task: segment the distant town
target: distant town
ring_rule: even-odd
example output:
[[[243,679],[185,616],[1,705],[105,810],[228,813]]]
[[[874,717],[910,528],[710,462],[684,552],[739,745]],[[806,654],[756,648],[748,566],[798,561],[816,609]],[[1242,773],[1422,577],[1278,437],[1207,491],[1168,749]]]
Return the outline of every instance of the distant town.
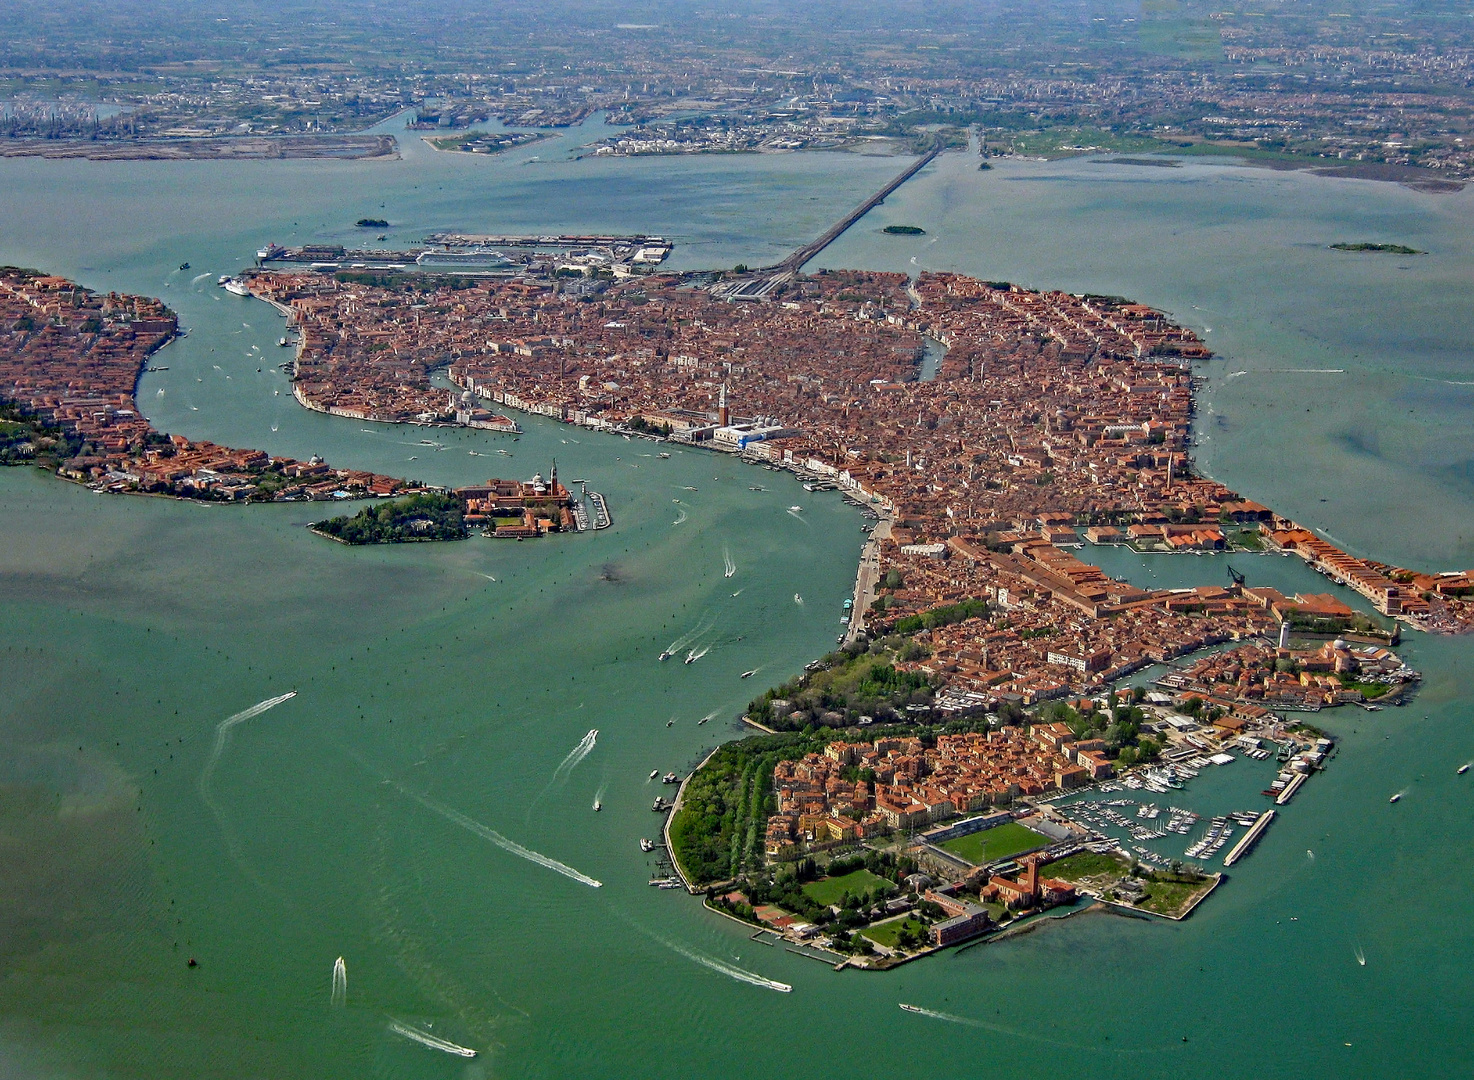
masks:
[[[1049,4],[948,15],[950,8],[921,8],[900,16],[848,1],[817,9],[771,6],[720,15],[700,9],[649,12],[649,22],[622,23],[609,8],[513,2],[444,19],[438,11],[396,10],[371,32],[356,9],[336,0],[306,11],[262,12],[247,19],[141,8],[75,15],[15,9],[0,38],[0,156],[95,157],[385,157],[398,153],[397,137],[431,137],[438,148],[482,155],[499,152],[596,117],[620,130],[596,134],[576,152],[593,156],[829,150],[887,154],[976,140],[985,155],[1042,158],[1101,153],[1230,154],[1275,167],[1313,167],[1344,175],[1401,181],[1429,191],[1457,191],[1474,173],[1467,93],[1474,60],[1474,32],[1435,7],[1330,10],[1324,5],[1272,5],[1264,11],[1232,11],[1195,1],[1104,11],[1087,18]],[[394,117],[397,135],[361,133]],[[45,50],[31,47],[38,18],[44,22]],[[120,52],[119,39],[141,44]]]

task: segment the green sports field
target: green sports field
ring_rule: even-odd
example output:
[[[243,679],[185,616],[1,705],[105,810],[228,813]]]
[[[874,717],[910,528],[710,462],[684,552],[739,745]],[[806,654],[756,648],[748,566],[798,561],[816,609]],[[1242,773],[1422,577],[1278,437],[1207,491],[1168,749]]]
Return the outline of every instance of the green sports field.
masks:
[[[1016,822],[1009,822],[1004,824],[943,842],[940,846],[970,862],[979,865],[1045,846],[1050,843],[1048,838]]]

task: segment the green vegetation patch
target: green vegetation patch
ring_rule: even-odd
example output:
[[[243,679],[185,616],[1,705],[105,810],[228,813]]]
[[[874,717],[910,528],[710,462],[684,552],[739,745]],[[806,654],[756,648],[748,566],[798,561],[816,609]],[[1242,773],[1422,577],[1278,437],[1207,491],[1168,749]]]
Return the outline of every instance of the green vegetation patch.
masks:
[[[895,948],[904,941],[913,944],[920,940],[926,940],[928,933],[925,924],[915,917],[908,916],[903,919],[898,919],[870,926],[858,931],[861,935],[880,945],[890,948]]]
[[[1180,917],[1196,898],[1213,887],[1214,879],[1196,875],[1175,875],[1158,872],[1152,875],[1152,880],[1146,881],[1147,895],[1136,907],[1165,916]]]
[[[1129,861],[1118,855],[1081,852],[1043,866],[1042,872],[1049,877],[1073,883],[1095,878],[1119,878],[1129,869]]]
[[[887,225],[882,231],[887,234],[896,235],[924,235],[925,231],[923,228],[910,225]]]
[[[1375,243],[1357,243],[1341,242],[1329,245],[1332,250],[1351,252],[1372,252],[1391,253],[1403,255],[1422,255],[1428,252],[1399,244]]]
[[[854,725],[863,714],[882,721],[900,718],[909,704],[930,705],[933,699],[931,681],[924,673],[899,671],[891,662],[895,655],[887,648],[876,645],[876,651],[866,651],[863,646],[837,651],[824,657],[816,670],[767,691],[748,705],[748,716],[765,726],[794,731],[812,725],[838,727]],[[773,710],[773,700],[787,701],[791,710],[780,715]],[[911,658],[902,647],[901,659]]]
[[[846,896],[857,897],[866,892],[874,894],[892,888],[891,883],[868,870],[862,868],[836,877],[829,877],[803,885],[803,892],[817,903],[824,906],[839,904]]]
[[[1046,846],[1051,842],[1048,838],[1016,822],[1011,822],[946,841],[939,846],[976,865],[980,865]]]
[[[693,882],[702,885],[736,876],[741,870],[762,864],[766,818],[772,811],[772,773],[778,761],[798,759],[823,747],[826,737],[784,734],[743,740],[720,747],[687,782],[680,809],[672,819],[669,832],[672,856]]]
[[[354,225],[363,228],[384,228],[388,227],[389,223],[386,219],[365,217],[357,220]]]
[[[463,518],[463,509],[461,501],[450,495],[428,493],[417,494],[366,508],[351,517],[345,516],[316,523],[311,526],[314,531],[349,544],[391,543],[464,539],[468,534]]]
[[[1360,691],[1366,700],[1373,700],[1386,695],[1393,688],[1390,684],[1379,682],[1372,682],[1349,680],[1343,676],[1342,681],[1343,688],[1347,690]]]
[[[985,615],[988,610],[988,602],[978,599],[935,608],[921,614],[905,617],[897,621],[893,631],[902,634],[913,634],[918,632],[961,622],[968,619]]]

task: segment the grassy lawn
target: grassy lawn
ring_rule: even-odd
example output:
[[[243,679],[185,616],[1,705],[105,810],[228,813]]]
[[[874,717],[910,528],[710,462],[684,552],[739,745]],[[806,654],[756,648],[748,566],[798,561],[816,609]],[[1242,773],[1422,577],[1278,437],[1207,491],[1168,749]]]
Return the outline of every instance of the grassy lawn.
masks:
[[[908,916],[903,919],[898,919],[864,928],[858,932],[877,944],[890,948],[896,948],[898,938],[903,928],[909,927],[914,934],[926,934],[926,926],[914,917]]]
[[[943,842],[940,846],[974,864],[978,865],[1048,845],[1048,838],[1016,822],[1008,823]]]
[[[1129,862],[1120,856],[1081,852],[1058,861],[1048,864],[1040,870],[1043,875],[1065,881],[1078,882],[1091,878],[1118,878],[1129,869]]]
[[[1147,882],[1148,895],[1137,906],[1145,910],[1165,915],[1180,915],[1194,897],[1210,888],[1214,882],[1210,879],[1192,882],[1178,881],[1155,881]]]
[[[839,877],[826,878],[803,885],[803,892],[817,903],[826,906],[839,903],[845,893],[855,896],[867,891],[874,893],[878,890],[884,891],[891,883],[863,868]]]

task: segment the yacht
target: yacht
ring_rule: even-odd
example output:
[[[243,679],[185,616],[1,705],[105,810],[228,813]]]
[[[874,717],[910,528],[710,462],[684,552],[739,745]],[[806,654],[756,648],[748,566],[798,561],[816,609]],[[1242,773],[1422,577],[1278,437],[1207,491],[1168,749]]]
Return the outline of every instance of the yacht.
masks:
[[[679,783],[679,778],[675,773],[671,772],[666,774],[662,777],[662,783],[667,784],[674,784]]]
[[[246,283],[238,279],[230,279],[225,283],[224,288],[233,295],[247,297],[251,295],[249,288]]]
[[[646,838],[642,838],[640,841],[640,847],[642,851],[648,853],[654,849],[655,845],[652,841]]]

